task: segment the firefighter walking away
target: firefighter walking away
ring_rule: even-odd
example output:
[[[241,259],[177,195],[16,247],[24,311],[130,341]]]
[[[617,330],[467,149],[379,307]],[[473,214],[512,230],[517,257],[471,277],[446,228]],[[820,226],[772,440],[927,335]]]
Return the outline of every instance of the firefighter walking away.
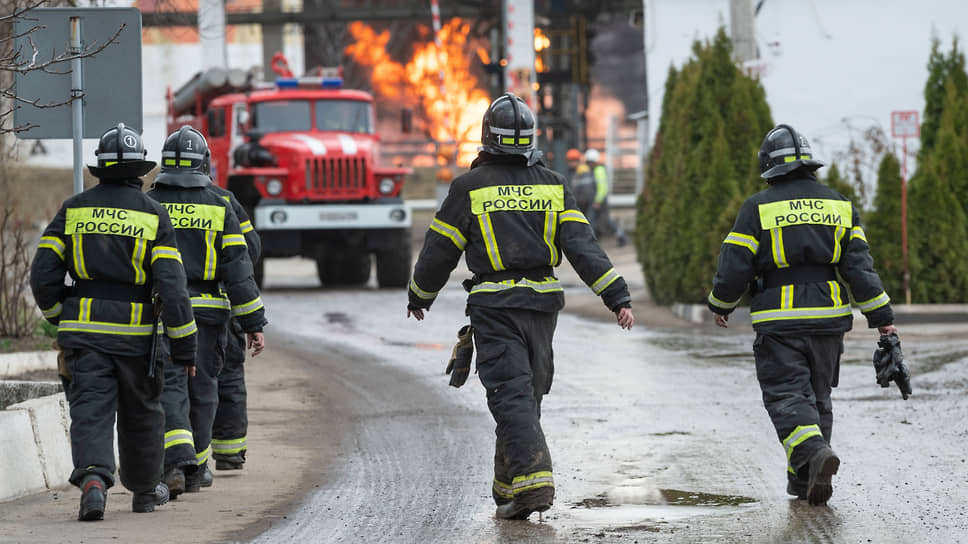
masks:
[[[487,394],[488,406],[497,426],[492,491],[499,519],[527,519],[531,513],[549,510],[555,497],[552,461],[540,423],[541,401],[551,388],[554,369],[552,343],[558,313],[564,305],[564,292],[553,270],[566,257],[584,281],[616,316],[619,326],[628,330],[634,323],[628,287],[598,243],[587,219],[580,211],[564,177],[545,167],[535,146],[535,117],[524,101],[509,93],[493,101],[483,117],[482,148],[469,171],[454,180],[426,235],[424,245],[416,263],[409,289],[408,315],[422,321],[463,253],[473,277],[463,283],[468,292],[467,307],[477,351],[477,372]]]

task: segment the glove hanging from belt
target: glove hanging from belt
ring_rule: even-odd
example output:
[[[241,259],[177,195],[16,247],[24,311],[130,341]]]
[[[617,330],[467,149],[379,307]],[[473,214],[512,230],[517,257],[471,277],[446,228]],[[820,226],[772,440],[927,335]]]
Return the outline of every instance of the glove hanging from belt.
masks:
[[[54,340],[52,344],[53,349],[57,350],[57,358],[56,356],[58,375],[60,376],[68,381],[72,381],[72,376],[70,370],[67,365],[64,353],[57,340]]]
[[[903,361],[903,354],[901,350],[898,334],[893,333],[889,335],[881,335],[878,342],[878,346],[873,355],[873,363],[875,370],[877,383],[883,388],[887,388],[892,380],[896,383],[904,400],[908,399],[912,392],[909,372]]]
[[[465,325],[458,332],[458,341],[454,347],[451,357],[446,368],[445,373],[450,375],[450,380],[449,385],[458,388],[464,384],[469,376],[472,357],[473,355],[473,328],[469,325]]]

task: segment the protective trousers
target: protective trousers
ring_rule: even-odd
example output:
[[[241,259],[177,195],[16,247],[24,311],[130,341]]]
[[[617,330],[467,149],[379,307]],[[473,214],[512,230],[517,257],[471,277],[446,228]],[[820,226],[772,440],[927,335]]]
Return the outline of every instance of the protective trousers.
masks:
[[[161,372],[156,372],[154,378],[147,378],[147,357],[130,357],[107,354],[87,349],[64,349],[67,364],[72,374],[68,395],[71,419],[70,435],[74,468],[69,480],[73,484],[79,487],[87,474],[97,474],[108,488],[114,485],[115,461],[114,451],[115,413],[117,417],[118,450],[120,459],[120,479],[125,488],[135,493],[153,490],[162,477],[163,464],[164,416],[160,403],[163,376]]]
[[[167,340],[159,343],[159,351],[166,361],[164,373],[165,386],[161,396],[161,401],[165,414],[165,446],[164,467],[166,472],[176,467],[184,468],[187,473],[194,472],[197,462],[190,415],[191,406],[188,389],[189,377],[181,366],[170,364]]]
[[[784,336],[757,334],[754,344],[755,363],[764,403],[786,453],[788,478],[806,481],[808,461],[815,452],[830,443],[833,421],[831,391],[837,385],[840,359],[843,349],[843,334],[802,336]]]
[[[213,427],[212,440],[213,456],[217,459],[228,456],[243,455],[247,449],[247,397],[244,370],[246,336],[236,320],[232,319],[228,324],[227,341],[225,353],[225,365],[218,377],[218,405]]]
[[[524,500],[538,495],[553,498],[552,462],[540,422],[541,398],[550,391],[554,372],[552,344],[558,313],[511,308],[492,308],[469,305],[468,310],[478,351],[477,371],[487,393],[488,406],[496,424],[496,439],[493,493],[495,502],[500,505],[513,500]]]

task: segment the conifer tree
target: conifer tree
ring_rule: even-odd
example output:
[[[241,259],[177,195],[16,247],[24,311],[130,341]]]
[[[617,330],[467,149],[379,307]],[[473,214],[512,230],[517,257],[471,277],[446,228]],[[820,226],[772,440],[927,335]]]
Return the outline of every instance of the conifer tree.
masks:
[[[854,206],[860,209],[861,203],[858,198],[855,190],[846,178],[840,173],[840,169],[837,167],[836,163],[832,163],[826,170],[826,174],[822,179],[825,184],[837,191],[850,200]]]
[[[937,37],[932,37],[932,47],[928,63],[928,79],[924,89],[925,107],[921,129],[921,154],[930,152],[935,146],[937,133],[939,129],[946,99],[949,81],[955,88],[956,94],[965,92],[968,88],[968,75],[965,70],[966,66],[964,53],[959,51],[957,38],[953,40],[952,48],[947,57],[941,50],[941,43]]]
[[[874,198],[874,209],[867,213],[863,226],[874,260],[874,265],[883,283],[885,291],[896,302],[903,301],[903,264],[901,226],[901,174],[899,162],[893,153],[886,153],[881,160],[878,171],[877,186]]]

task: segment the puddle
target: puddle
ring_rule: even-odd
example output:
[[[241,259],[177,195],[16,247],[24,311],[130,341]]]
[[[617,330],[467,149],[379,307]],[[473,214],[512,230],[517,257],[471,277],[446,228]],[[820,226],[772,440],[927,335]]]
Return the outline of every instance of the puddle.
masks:
[[[572,504],[572,508],[605,508],[631,504],[640,505],[670,506],[718,507],[751,505],[757,503],[757,499],[736,495],[727,495],[672,489],[662,489],[652,490],[638,489],[636,493],[619,492],[620,488],[590,498],[586,498]]]
[[[724,506],[736,506],[752,504],[758,502],[754,499],[749,497],[734,495],[723,495],[700,492],[696,492],[668,489],[659,489],[667,504],[674,505],[701,506],[715,507]]]
[[[571,507],[563,516],[588,529],[604,529],[606,533],[639,532],[643,531],[662,532],[667,523],[675,523],[695,517],[738,513],[760,504],[755,499],[743,496],[717,494],[670,489],[661,489],[623,486],[602,494],[571,503]]]
[[[342,312],[328,312],[324,313],[324,317],[327,323],[339,324],[344,325],[350,325],[351,321],[348,315]]]
[[[680,431],[670,431],[666,432],[650,433],[651,436],[655,436],[659,437],[664,436],[672,436],[681,435],[686,436],[691,434],[690,432]]]

